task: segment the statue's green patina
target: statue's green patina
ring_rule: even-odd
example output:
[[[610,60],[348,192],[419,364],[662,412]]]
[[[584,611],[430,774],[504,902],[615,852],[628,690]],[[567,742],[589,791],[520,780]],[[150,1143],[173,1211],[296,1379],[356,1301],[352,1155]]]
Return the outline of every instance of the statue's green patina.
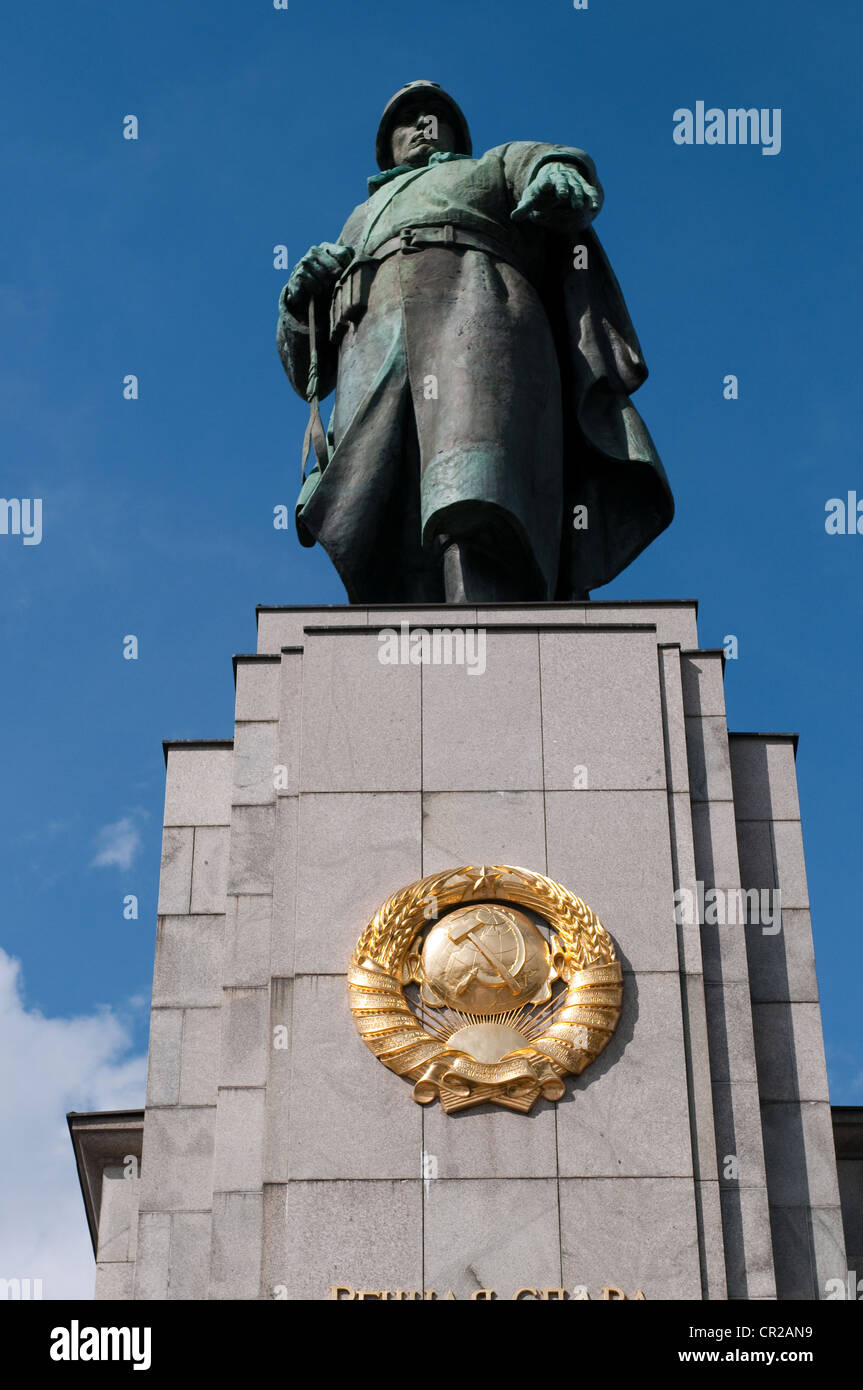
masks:
[[[604,200],[592,160],[578,148],[527,141],[505,143],[473,159],[468,124],[456,103],[434,83],[422,81],[400,89],[384,111],[376,146],[381,172],[369,180],[369,198],[352,212],[337,242],[314,247],[296,264],[279,302],[278,347],[292,386],[314,404],[309,436],[316,456],[297,503],[297,528],[302,543],[324,545],[355,604],[577,599],[612,578],[670,523],[674,508],[665,473],[644,423],[629,398],[648,373],[617,282],[590,224]],[[317,415],[317,398],[337,392],[326,440]]]

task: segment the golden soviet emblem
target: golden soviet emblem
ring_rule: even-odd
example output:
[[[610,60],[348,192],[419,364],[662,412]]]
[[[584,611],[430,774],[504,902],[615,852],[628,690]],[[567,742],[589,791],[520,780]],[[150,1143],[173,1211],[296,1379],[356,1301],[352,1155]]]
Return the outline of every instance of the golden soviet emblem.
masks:
[[[357,1029],[370,1050],[391,1070],[414,1081],[413,1098],[423,1104],[438,1098],[448,1113],[489,1101],[526,1113],[540,1095],[555,1101],[564,1096],[564,1076],[581,1072],[607,1045],[620,1016],[623,977],[611,938],[590,908],[560,885],[534,872],[509,866],[465,867],[425,877],[396,893],[382,905],[361,936],[348,971],[349,1000]]]

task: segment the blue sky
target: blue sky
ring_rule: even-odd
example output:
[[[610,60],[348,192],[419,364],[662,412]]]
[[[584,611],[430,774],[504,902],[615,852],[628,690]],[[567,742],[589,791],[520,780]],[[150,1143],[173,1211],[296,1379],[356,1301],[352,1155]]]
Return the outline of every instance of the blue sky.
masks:
[[[294,0],[281,12],[268,0],[147,0],[147,5],[50,1],[5,12],[2,177],[2,496],[43,498],[42,544],[0,535],[3,767],[0,946],[21,963],[20,1004],[36,1017],[108,1021],[99,1066],[127,1067],[146,1048],[164,777],[162,738],[230,736],[233,702],[230,654],[255,649],[254,604],[342,602],[344,593],[324,554],[271,527],[274,505],[295,502],[305,410],[284,379],[274,348],[275,308],[284,273],[273,268],[273,245],[287,244],[292,262],[313,242],[335,237],[374,169],[374,128],[387,97],[407,79],[432,76],[461,100],[479,151],[512,138],[579,144],[594,156],[607,198],[596,228],[619,277],[652,373],[638,400],[664,461],[678,503],[674,526],[598,598],[698,597],[703,647],[736,633],[741,652],[725,673],[730,728],[801,731],[798,766],[820,985],[833,1103],[863,1103],[858,983],[863,966],[856,877],[861,842],[859,704],[862,536],[827,536],[824,502],[862,486],[855,360],[861,314],[858,241],[863,205],[856,161],[861,13],[852,1],[734,0],[710,8],[682,0],[590,0],[586,12],[563,0],[361,5]],[[756,147],[680,147],[672,140],[673,112],[701,100],[718,107],[782,108],[782,153],[765,158]],[[52,1097],[59,1110],[140,1098],[134,1065],[119,1088],[88,1082]],[[123,920],[123,896],[139,895],[139,920]],[[740,400],[723,400],[725,374],[739,376]],[[140,118],[138,141],[121,138],[124,115]],[[123,400],[125,374],[139,376],[140,399]],[[139,660],[122,659],[124,635],[138,635]]]

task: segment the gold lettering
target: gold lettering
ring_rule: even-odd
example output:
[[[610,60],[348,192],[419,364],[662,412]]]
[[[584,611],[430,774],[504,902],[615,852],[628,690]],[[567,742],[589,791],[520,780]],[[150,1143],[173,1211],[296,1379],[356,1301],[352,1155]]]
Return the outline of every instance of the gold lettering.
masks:
[[[403,1301],[438,1300],[457,1301],[451,1288],[440,1296],[434,1289],[416,1290],[384,1290],[356,1289],[348,1284],[334,1284],[329,1286],[329,1299],[341,1301]],[[586,1286],[580,1284],[570,1291],[557,1287],[538,1288],[531,1286],[520,1286],[512,1295],[512,1301],[538,1300],[547,1301],[590,1301],[590,1295]],[[602,1286],[600,1297],[605,1301],[626,1301],[629,1297],[618,1285]],[[489,1288],[479,1288],[470,1295],[470,1301],[491,1301],[498,1297],[496,1290]],[[636,1301],[647,1301],[644,1293],[639,1287],[631,1298]]]

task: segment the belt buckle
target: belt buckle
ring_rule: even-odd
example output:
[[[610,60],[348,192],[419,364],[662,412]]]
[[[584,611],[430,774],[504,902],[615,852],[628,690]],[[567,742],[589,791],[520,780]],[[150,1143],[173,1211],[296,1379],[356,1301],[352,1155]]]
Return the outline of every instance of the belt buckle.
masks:
[[[412,228],[403,228],[400,232],[401,251],[406,253],[420,250],[420,245],[414,242],[414,238],[416,234],[416,230]]]

